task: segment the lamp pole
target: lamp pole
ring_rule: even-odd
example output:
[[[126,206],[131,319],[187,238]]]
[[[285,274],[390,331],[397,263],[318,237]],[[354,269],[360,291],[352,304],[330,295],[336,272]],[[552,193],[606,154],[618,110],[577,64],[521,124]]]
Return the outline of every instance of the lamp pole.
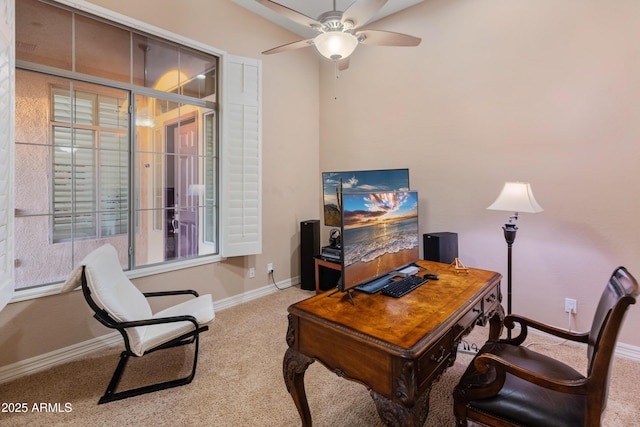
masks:
[[[512,217],[510,219],[510,221],[503,226],[504,234],[505,239],[507,243],[508,252],[507,257],[508,266],[507,273],[507,314],[511,314],[512,310],[511,302],[512,288],[512,246],[514,242],[516,237],[516,233],[518,229],[516,225],[511,221],[512,218],[518,219],[518,215],[517,213]],[[507,334],[508,339],[511,339],[511,329],[508,329]]]

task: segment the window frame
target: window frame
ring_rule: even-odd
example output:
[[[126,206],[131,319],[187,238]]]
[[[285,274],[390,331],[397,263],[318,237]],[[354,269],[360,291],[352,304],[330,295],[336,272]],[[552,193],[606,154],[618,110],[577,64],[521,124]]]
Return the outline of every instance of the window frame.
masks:
[[[217,169],[217,192],[215,200],[218,210],[217,232],[218,236],[217,254],[203,255],[192,258],[141,267],[124,272],[130,279],[218,262],[225,258],[225,239],[224,234],[225,222],[233,220],[233,215],[229,213],[229,205],[225,205],[225,173],[229,168],[230,163],[225,160],[225,148],[230,130],[225,128],[229,125],[224,110],[219,106],[230,102],[226,97],[228,82],[230,74],[227,64],[237,60],[248,60],[257,70],[256,79],[252,84],[258,87],[257,96],[257,104],[253,101],[257,109],[258,137],[252,144],[257,154],[252,160],[258,164],[257,225],[258,234],[253,245],[244,245],[243,250],[235,251],[231,256],[253,255],[261,252],[261,219],[262,215],[261,196],[261,149],[261,60],[235,57],[223,51],[193,40],[89,3],[83,0],[52,0],[55,2],[111,21],[165,40],[218,57],[219,79],[215,126],[218,133],[218,151],[216,163]],[[17,302],[45,296],[57,294],[62,286],[62,282],[14,291],[12,302]],[[138,94],[153,96],[159,93],[151,88],[144,89],[125,83],[113,85],[111,81],[96,76],[85,79],[86,83],[101,84],[132,91]],[[51,73],[55,70],[55,75],[73,80],[74,73],[30,63],[27,67],[20,61],[14,61],[14,66],[35,72]],[[194,99],[194,105],[209,106],[211,101]],[[171,100],[171,94],[161,93],[165,99]],[[130,186],[135,187],[136,183],[131,179]],[[14,5],[15,0],[8,0]],[[12,127],[15,120],[13,116]],[[181,98],[176,98],[177,103]]]

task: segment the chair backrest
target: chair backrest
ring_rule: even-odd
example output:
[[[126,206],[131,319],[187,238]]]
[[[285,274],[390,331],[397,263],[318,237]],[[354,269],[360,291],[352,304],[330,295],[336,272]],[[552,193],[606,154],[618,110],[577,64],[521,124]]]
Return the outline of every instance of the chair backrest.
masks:
[[[602,399],[599,403],[604,408],[606,404],[611,367],[617,339],[620,330],[629,305],[634,304],[639,293],[639,285],[635,278],[623,267],[618,267],[613,273],[603,292],[597,307],[589,336],[588,349],[588,369],[587,374],[593,382],[594,389],[603,391]]]
[[[105,244],[87,255],[81,263],[83,265],[88,288],[91,293],[91,297],[98,307],[107,312],[111,318],[119,322],[133,321],[137,320],[148,319],[152,317],[152,311],[146,298],[126,276],[121,267],[116,249],[111,244]],[[143,339],[144,328],[128,328],[126,332],[134,345]]]

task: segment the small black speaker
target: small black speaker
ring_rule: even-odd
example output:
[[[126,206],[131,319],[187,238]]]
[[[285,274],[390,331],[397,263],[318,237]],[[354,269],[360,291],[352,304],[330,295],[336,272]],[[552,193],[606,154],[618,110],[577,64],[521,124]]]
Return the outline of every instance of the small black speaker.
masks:
[[[321,246],[320,243],[320,220],[308,220],[300,223],[300,277],[301,289],[306,290],[315,290],[315,262],[314,257],[320,255]]]
[[[434,261],[445,263],[452,263],[458,256],[458,238],[457,233],[447,232],[439,232],[433,233],[423,234],[423,247],[424,259]]]

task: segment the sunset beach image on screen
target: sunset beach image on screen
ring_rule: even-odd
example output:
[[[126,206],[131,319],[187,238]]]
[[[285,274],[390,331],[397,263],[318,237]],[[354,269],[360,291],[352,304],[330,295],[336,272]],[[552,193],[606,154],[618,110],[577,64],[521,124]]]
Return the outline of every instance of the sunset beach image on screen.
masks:
[[[343,193],[343,236],[343,286],[345,290],[397,270],[418,260],[419,256],[418,210],[418,193],[414,191],[396,191],[390,192]]]
[[[324,218],[325,226],[330,226],[341,227],[341,213],[338,200],[340,192],[348,193],[371,192],[409,191],[409,169],[389,169],[387,170],[375,170],[332,172],[322,172],[323,190]]]

